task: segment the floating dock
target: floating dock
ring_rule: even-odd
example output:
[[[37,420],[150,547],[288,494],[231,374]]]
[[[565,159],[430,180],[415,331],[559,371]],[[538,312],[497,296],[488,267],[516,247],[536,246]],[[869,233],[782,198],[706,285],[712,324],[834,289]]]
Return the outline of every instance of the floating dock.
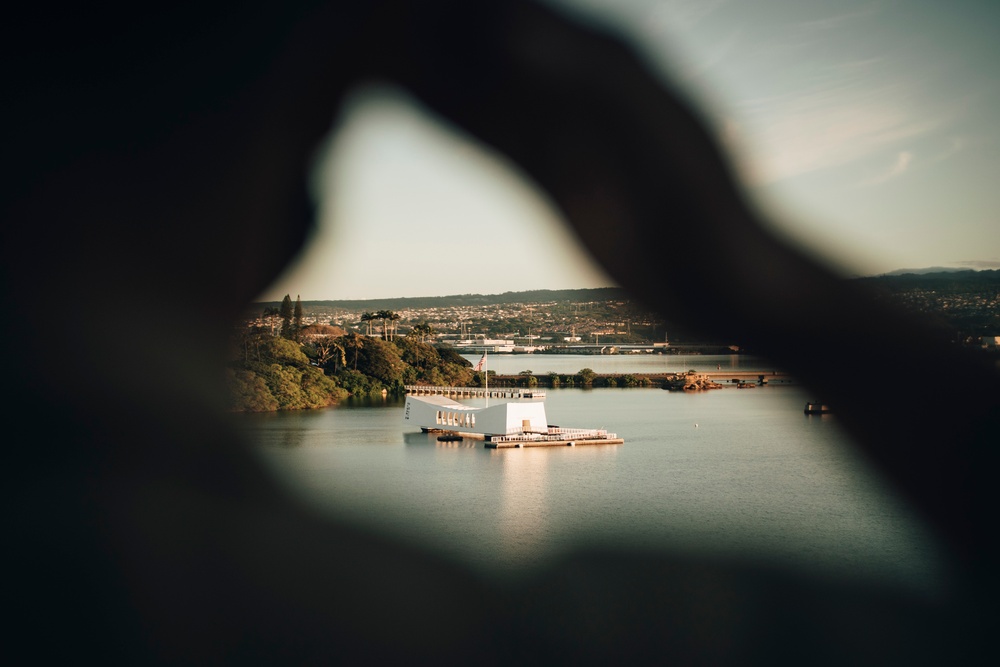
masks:
[[[575,446],[592,445],[617,445],[625,443],[622,438],[614,437],[599,439],[561,440],[518,440],[492,441],[487,441],[484,446],[488,449],[498,449],[540,447]]]
[[[538,433],[515,433],[504,435],[486,435],[486,448],[496,449],[507,448],[542,447],[563,446],[623,444],[624,440],[614,433],[610,433],[603,429],[566,429],[552,426],[546,432]]]
[[[615,445],[624,444],[624,439],[604,430],[576,429],[561,429],[553,426],[548,433],[521,433],[505,435],[491,435],[478,433],[433,429],[421,429],[425,432],[441,434],[436,438],[440,442],[453,442],[465,440],[484,440],[486,448],[491,449],[596,445]]]

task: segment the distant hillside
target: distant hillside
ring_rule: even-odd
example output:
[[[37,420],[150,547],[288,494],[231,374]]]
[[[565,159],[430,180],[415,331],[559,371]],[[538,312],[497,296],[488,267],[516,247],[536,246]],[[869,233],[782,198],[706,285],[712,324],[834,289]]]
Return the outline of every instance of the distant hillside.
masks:
[[[1000,334],[1000,270],[963,270],[918,274],[888,275],[858,279],[861,284],[871,287],[878,297],[890,300],[914,311],[928,315],[950,328],[956,341],[975,342],[979,336],[992,336]]]
[[[860,283],[887,288],[891,291],[922,290],[934,289],[960,293],[976,292],[982,290],[994,290],[1000,287],[1000,270],[945,270],[935,272],[892,274],[858,279]]]
[[[624,289],[616,287],[556,290],[535,290],[494,294],[461,294],[457,295],[353,300],[324,300],[302,301],[303,307],[312,310],[338,310],[363,311],[419,309],[441,307],[498,305],[516,303],[529,304],[559,302],[577,302],[635,301]],[[882,275],[853,279],[859,282],[894,292],[899,291],[936,289],[963,293],[995,289],[1000,285],[1000,270],[979,270],[932,267],[925,269],[902,269]],[[280,306],[280,301],[251,303],[250,309]]]
[[[969,269],[965,269],[946,267],[926,267],[928,268],[915,269],[909,268],[899,269],[883,274],[889,276],[895,276],[911,274],[929,274],[940,273],[963,272],[971,271]]]
[[[314,310],[321,309],[363,311],[418,309],[440,307],[496,305],[514,303],[532,304],[563,301],[580,302],[597,302],[626,300],[630,298],[623,289],[615,287],[601,288],[557,290],[536,290],[489,295],[471,294],[429,297],[406,297],[386,299],[302,301],[303,308]],[[280,301],[252,303],[252,308],[275,307],[280,306]]]
[[[853,280],[872,289],[878,298],[888,299],[915,311],[930,315],[949,327],[957,340],[966,340],[984,335],[997,335],[1000,331],[1000,270],[943,270],[923,273],[888,274],[872,277],[857,278]],[[685,335],[683,323],[663,320],[662,316],[650,314],[640,315],[644,308],[622,288],[602,288],[558,290],[536,290],[487,295],[477,294],[385,299],[302,301],[304,310],[311,315],[359,314],[363,312],[418,310],[436,308],[503,306],[507,304],[558,304],[563,307],[571,304],[594,303],[604,306],[588,309],[588,316],[596,322],[638,322],[644,319],[656,324],[648,335],[657,340],[662,339],[664,329],[670,331],[672,338]],[[257,317],[264,308],[280,306],[279,302],[263,302],[249,305],[247,313]],[[508,319],[512,329],[522,330],[531,326],[511,315]],[[628,314],[619,313],[619,302],[628,302]],[[490,329],[505,332],[495,321],[489,320]],[[558,311],[556,306],[545,310],[550,313]]]

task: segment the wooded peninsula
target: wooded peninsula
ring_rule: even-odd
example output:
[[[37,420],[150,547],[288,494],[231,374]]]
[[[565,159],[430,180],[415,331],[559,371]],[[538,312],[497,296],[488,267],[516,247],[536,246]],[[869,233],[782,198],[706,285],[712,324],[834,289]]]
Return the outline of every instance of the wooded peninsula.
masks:
[[[668,323],[635,304],[619,288],[604,288],[387,300],[306,302],[309,312],[304,316],[302,301],[285,296],[281,303],[256,304],[236,330],[228,372],[231,410],[253,412],[318,408],[335,403],[347,397],[403,393],[407,384],[482,386],[487,379],[445,341],[459,327],[505,337],[523,337],[526,343],[580,339],[612,345],[665,340],[669,328],[672,351],[680,351],[676,341],[684,336],[675,323]],[[987,348],[995,354],[1000,335],[1000,271],[957,271],[883,276],[857,279],[884,299],[938,319],[955,344]],[[650,386],[650,378],[625,376],[614,378],[597,377],[589,368],[563,377],[536,376],[525,370],[522,377],[489,379],[490,386],[515,383],[519,386]],[[730,349],[744,352],[736,341],[723,341]],[[404,335],[397,331],[402,320]],[[547,352],[559,352],[555,345]]]

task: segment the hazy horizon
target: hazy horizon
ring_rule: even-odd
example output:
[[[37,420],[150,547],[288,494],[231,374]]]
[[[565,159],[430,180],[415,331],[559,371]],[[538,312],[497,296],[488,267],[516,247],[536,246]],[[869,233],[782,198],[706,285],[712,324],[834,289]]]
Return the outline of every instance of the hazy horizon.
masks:
[[[409,296],[363,297],[323,298],[300,299],[303,302],[355,302],[436,299],[460,298],[477,296],[486,297],[496,297],[508,294],[527,294],[539,292],[560,292],[611,289],[623,289],[613,285],[595,287],[577,288],[534,288],[526,290],[511,290],[480,292],[455,292],[435,294],[424,294]],[[886,277],[900,277],[906,275],[926,276],[941,273],[950,273],[992,271],[996,271],[1000,269],[981,269],[957,267],[926,267],[924,268],[904,268],[882,273],[865,276],[856,276],[855,279]],[[256,305],[281,302],[287,294],[293,301],[302,295],[287,292],[277,298],[266,300],[258,299],[251,303]]]

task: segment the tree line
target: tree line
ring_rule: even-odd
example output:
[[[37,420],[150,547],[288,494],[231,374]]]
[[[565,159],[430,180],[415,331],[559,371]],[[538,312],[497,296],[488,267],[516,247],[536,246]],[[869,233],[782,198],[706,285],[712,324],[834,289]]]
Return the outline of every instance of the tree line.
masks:
[[[368,335],[321,326],[303,327],[301,303],[297,298],[294,306],[287,294],[280,307],[264,309],[261,325],[246,323],[238,329],[234,337],[228,375],[231,391],[231,409],[238,411],[266,411],[315,408],[332,404],[350,395],[358,396],[403,393],[405,384],[464,385],[480,386],[486,381],[481,372],[473,371],[471,364],[451,348],[435,348],[426,341],[435,331],[427,324],[417,324],[404,336],[399,336],[395,327],[400,315],[388,310],[363,313],[362,320]],[[380,335],[372,335],[375,324],[380,326]]]

